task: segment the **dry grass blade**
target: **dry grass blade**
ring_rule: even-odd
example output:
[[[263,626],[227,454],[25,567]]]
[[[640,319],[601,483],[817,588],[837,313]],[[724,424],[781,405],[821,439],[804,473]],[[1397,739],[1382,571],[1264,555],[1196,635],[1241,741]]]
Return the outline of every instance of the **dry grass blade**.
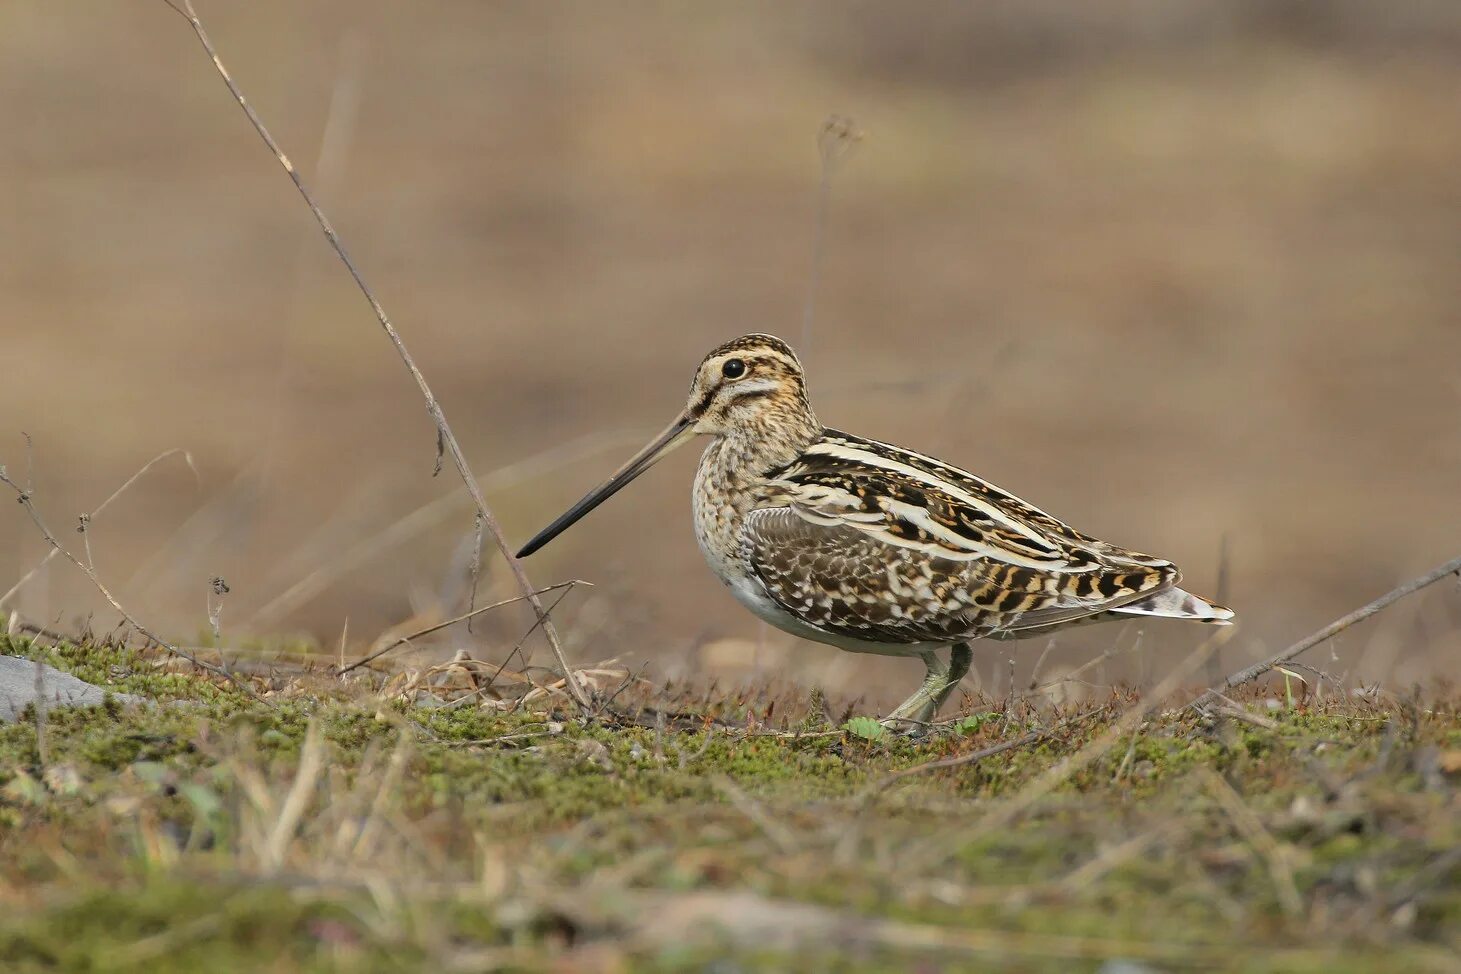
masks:
[[[348,571],[448,519],[457,516],[459,507],[465,507],[471,499],[453,493],[435,499],[406,514],[384,529],[338,552],[328,552],[326,560],[255,611],[245,625],[254,629],[272,625],[299,607],[308,603]],[[578,438],[525,458],[488,473],[482,481],[486,489],[506,489],[550,472],[557,468],[623,444],[640,442],[644,438],[640,430],[631,432],[615,431]]]
[[[412,738],[410,730],[403,730],[397,741],[368,812],[359,831],[350,847],[350,858],[354,861],[361,861],[368,857],[383,826],[387,804],[397,790],[404,775],[407,763],[412,753]]]
[[[775,820],[761,803],[755,800],[736,784],[729,776],[719,775],[712,779],[713,785],[765,835],[782,855],[792,855],[797,849],[799,844],[793,834],[784,826]]]
[[[1242,837],[1265,862],[1273,882],[1280,904],[1286,915],[1293,917],[1302,914],[1302,902],[1295,883],[1292,867],[1284,850],[1264,826],[1256,814],[1221,775],[1204,766],[1197,771],[1207,788]]]
[[[870,790],[869,797],[882,793],[902,781],[914,775],[968,765],[1010,751],[1034,744],[1051,736],[1069,722],[1064,722],[1049,729],[1039,730],[968,753],[926,762],[895,772],[885,778]]]
[[[1251,712],[1231,702],[1222,702],[1215,709],[1217,713],[1235,720],[1255,726],[1266,730],[1275,731],[1282,729],[1282,725],[1271,719]]]
[[[43,770],[50,762],[45,730],[46,711],[45,666],[38,658],[34,664],[35,675],[34,684],[35,700],[34,709],[34,724],[36,744],[37,763]]]
[[[439,403],[384,309],[348,254],[333,226],[315,201],[298,172],[277,143],[222,63],[190,0],[163,0],[186,19],[233,97],[257,133],[285,170],[314,217],[331,246],[366,299],[385,333],[418,387],[436,427],[438,450],[449,454],[477,509],[478,515],[493,538],[516,581],[524,599],[532,606],[557,661],[564,674],[572,699],[586,711],[590,705],[588,697],[575,681],[555,628],[536,595],[523,567],[515,557],[472,472]]]
[[[614,897],[608,908],[644,947],[657,948],[712,937],[719,943],[770,950],[794,950],[817,944],[835,943],[847,947],[946,952],[962,954],[1098,960],[1109,958],[1210,965],[1218,956],[1217,948],[1197,944],[1080,936],[946,926],[872,918],[857,913],[789,900],[765,898],[750,892],[697,891],[669,896],[659,893],[630,893]],[[556,902],[569,916],[585,913],[581,895],[560,897]]]
[[[172,655],[183,659],[202,670],[228,680],[255,700],[266,703],[248,684],[223,668],[200,660],[192,654],[158,636],[129,613],[101,580],[92,566],[81,560],[61,544],[47,526],[34,505],[31,491],[21,487],[0,468],[0,482],[14,490],[18,499],[45,540],[54,550],[85,574],[106,600],[135,630]]]
[[[1190,706],[1201,707],[1232,688],[1250,681],[1287,662],[1389,606],[1451,575],[1461,574],[1461,557],[1458,557],[1406,583],[1339,619],[1266,660],[1252,665],[1229,676],[1220,687],[1211,689],[1194,700]]]
[[[1126,840],[1108,849],[1070,872],[1057,883],[1058,887],[1067,892],[1075,892],[1088,888],[1113,870],[1143,854],[1154,845],[1167,839],[1180,830],[1180,822],[1173,820],[1139,832]]]
[[[144,964],[177,950],[184,945],[211,937],[226,921],[226,912],[220,908],[217,912],[209,913],[183,924],[168,927],[158,933],[143,938],[118,949],[109,957],[108,964],[115,970]]]
[[[487,606],[483,606],[453,618],[432,625],[398,638],[386,646],[354,662],[339,668],[334,675],[339,676],[366,665],[400,646],[407,645],[414,640],[471,619],[494,609],[524,601],[528,596],[516,596]],[[592,585],[581,580],[572,580],[552,585],[531,593],[536,596],[562,589],[570,589],[578,585]]]
[[[1223,628],[1208,638],[1137,704],[1129,709],[1106,730],[1076,752],[1057,762],[1009,799],[998,804],[975,826],[978,832],[985,833],[1005,826],[1074,773],[1104,756],[1119,739],[1134,730],[1141,720],[1203,665],[1208,657],[1231,637],[1232,628]]]
[[[278,816],[273,825],[265,845],[265,864],[271,870],[277,870],[283,863],[284,856],[316,789],[320,774],[324,767],[325,746],[322,731],[318,719],[312,719],[308,726],[301,754],[299,767]]]
[[[182,448],[174,448],[161,453],[147,462],[95,508],[84,516],[87,523],[91,522],[156,465],[175,455],[181,455],[197,480],[198,472],[189,451]],[[57,549],[53,548],[44,555],[40,562],[23,576],[4,594],[0,594],[0,606],[6,602],[43,570],[58,553]]]
[[[1386,909],[1395,910],[1411,902],[1423,894],[1432,886],[1439,885],[1449,872],[1461,865],[1461,846],[1456,846],[1438,855],[1408,880],[1395,888],[1386,899],[1385,904]]]
[[[863,134],[851,119],[834,113],[826,119],[819,130],[817,141],[821,168],[818,186],[811,269],[804,306],[801,351],[803,358],[809,354],[825,251],[833,175],[862,139]]]

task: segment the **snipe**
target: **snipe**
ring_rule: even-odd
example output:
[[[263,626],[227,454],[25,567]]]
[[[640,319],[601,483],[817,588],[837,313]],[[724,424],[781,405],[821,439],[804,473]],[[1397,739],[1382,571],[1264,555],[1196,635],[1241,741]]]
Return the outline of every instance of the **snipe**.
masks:
[[[928,723],[968,669],[973,638],[1033,638],[1075,624],[1134,616],[1156,616],[1225,624],[1233,612],[1177,587],[1181,572],[1168,561],[1095,539],[967,472],[928,456],[823,427],[809,404],[802,367],[789,345],[770,335],[752,334],[716,347],[698,366],[685,408],[655,440],[525,545],[518,557],[529,556],[674,449],[698,434],[713,437],[699,464],[693,490],[694,526],[705,559],[738,600],[758,616],[787,632],[854,652],[921,657],[928,668],[925,682],[883,722],[915,730]]]

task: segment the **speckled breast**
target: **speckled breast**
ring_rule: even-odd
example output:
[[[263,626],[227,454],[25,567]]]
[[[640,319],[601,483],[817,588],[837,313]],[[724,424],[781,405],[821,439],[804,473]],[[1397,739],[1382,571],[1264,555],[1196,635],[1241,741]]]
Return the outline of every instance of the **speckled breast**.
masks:
[[[752,508],[754,502],[748,492],[730,488],[730,473],[723,462],[722,453],[723,441],[717,439],[710,444],[702,455],[692,489],[692,509],[696,539],[712,571],[726,584],[734,588],[736,583],[748,577],[742,557],[741,532],[743,515]]]

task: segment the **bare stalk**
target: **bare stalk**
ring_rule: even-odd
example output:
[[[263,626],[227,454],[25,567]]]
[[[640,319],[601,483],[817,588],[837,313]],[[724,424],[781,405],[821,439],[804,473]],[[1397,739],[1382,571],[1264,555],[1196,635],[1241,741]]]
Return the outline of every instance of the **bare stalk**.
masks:
[[[162,461],[175,455],[181,455],[197,480],[198,474],[191,455],[186,449],[174,448],[160,454],[149,461],[140,468],[126,481],[89,513],[81,516],[86,524],[90,523],[153,467]],[[4,604],[35,577],[58,554],[58,549],[53,548],[46,553],[39,563],[23,576],[4,594],[0,594],[0,605]]]
[[[849,156],[864,135],[850,118],[834,114],[825,120],[818,134],[818,145],[821,167],[817,196],[811,270],[803,312],[803,326],[800,352],[804,358],[809,353],[817,300],[822,273],[833,175],[842,162]]]
[[[1461,557],[1458,557],[1404,584],[1330,624],[1268,659],[1252,665],[1227,677],[1221,686],[1210,689],[1192,702],[1191,707],[1204,706],[1235,687],[1248,682],[1289,661],[1396,602],[1425,588],[1451,575],[1461,574]]]
[[[43,770],[50,764],[49,753],[45,731],[46,727],[47,698],[45,686],[45,666],[38,657],[34,665],[35,676],[34,681],[35,702],[34,707],[34,720],[36,740],[37,762]]]
[[[297,580],[285,591],[255,611],[245,626],[255,629],[275,622],[317,596],[347,571],[456,514],[460,496],[453,493],[432,500],[404,516],[395,523],[340,552],[327,552],[323,561],[316,559],[316,567],[307,575]],[[554,447],[488,473],[484,479],[488,489],[511,486],[522,483],[562,464],[574,461],[620,443],[641,444],[646,436],[636,430],[632,435],[619,431],[604,435],[586,436]]]
[[[413,640],[464,621],[468,621],[488,611],[525,600],[526,596],[518,596],[472,610],[453,618],[424,628],[405,636],[401,636],[386,646],[350,664],[341,666],[336,672],[337,677],[369,663],[402,645],[407,645]],[[534,597],[565,588],[570,588],[576,585],[592,585],[582,580],[571,580],[566,582],[557,583],[531,593]]]
[[[0,468],[0,482],[11,488],[45,540],[52,548],[82,571],[108,602],[134,629],[166,651],[209,673],[227,679],[256,700],[264,702],[248,684],[222,668],[202,661],[181,648],[162,639],[130,614],[120,603],[101,580],[91,565],[83,561],[62,545],[46,525],[34,505],[31,491],[21,487]]]
[[[1223,628],[1210,636],[1180,663],[1148,694],[1132,706],[1104,731],[1078,750],[1057,762],[1014,795],[996,804],[976,825],[977,831],[984,834],[1004,828],[1027,809],[1071,776],[1103,757],[1121,737],[1134,731],[1139,723],[1169,695],[1179,688],[1183,681],[1197,671],[1209,656],[1231,637],[1233,629]]]
[[[564,674],[568,689],[579,706],[586,711],[590,705],[588,696],[578,684],[568,663],[555,628],[538,598],[524,569],[514,555],[497,520],[491,511],[437,400],[384,309],[348,254],[333,226],[317,204],[296,169],[277,143],[222,63],[190,0],[163,0],[186,19],[229,91],[257,133],[289,176],[336,254],[369,304],[383,330],[417,385],[436,428],[439,471],[442,455],[449,454],[475,505],[482,523],[494,540],[516,581],[524,599],[532,606],[557,661]]]
[[[1303,912],[1303,902],[1296,886],[1292,868],[1287,851],[1272,835],[1255,812],[1220,774],[1205,766],[1200,766],[1197,774],[1242,837],[1264,861],[1270,874],[1280,906],[1289,917],[1297,917]]]
[[[313,799],[321,773],[325,770],[326,748],[322,729],[317,717],[309,721],[301,754],[300,765],[277,818],[269,832],[265,847],[265,862],[271,871],[276,871],[282,866],[289,844],[294,838],[300,822]]]

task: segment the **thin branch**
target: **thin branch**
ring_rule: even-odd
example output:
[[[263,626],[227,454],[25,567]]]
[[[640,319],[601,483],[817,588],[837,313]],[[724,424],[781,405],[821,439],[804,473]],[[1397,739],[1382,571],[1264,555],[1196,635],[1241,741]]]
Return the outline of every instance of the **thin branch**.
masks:
[[[366,665],[389,652],[416,639],[471,619],[488,611],[508,605],[524,601],[527,596],[518,596],[472,610],[448,620],[435,624],[398,638],[386,646],[350,664],[341,666],[334,675],[339,676]],[[531,593],[534,597],[564,588],[570,588],[576,585],[591,585],[592,583],[580,580],[571,580],[552,585]]]
[[[713,776],[711,783],[738,810],[760,830],[782,856],[792,856],[801,845],[791,831],[775,819],[762,804],[750,796],[727,775]]]
[[[190,452],[181,448],[174,448],[158,455],[139,468],[133,475],[94,509],[81,517],[88,523],[92,521],[124,493],[153,467],[164,460],[180,454],[194,475],[196,481],[199,477]],[[46,567],[57,554],[57,549],[51,548],[37,565],[24,575],[8,590],[0,596],[0,604],[4,604]]]
[[[487,685],[491,686],[520,651],[537,627],[537,621],[522,635],[489,680]],[[574,587],[574,583],[570,582],[565,585],[564,591],[546,608],[545,617],[549,616],[566,597],[570,594]]]
[[[1296,917],[1303,913],[1303,903],[1295,883],[1293,872],[1286,849],[1278,843],[1255,812],[1220,774],[1205,766],[1198,766],[1198,775],[1242,838],[1266,864],[1280,905],[1286,915]]]
[[[1078,679],[1082,674],[1102,664],[1113,657],[1135,653],[1141,648],[1142,635],[1139,631],[1137,639],[1131,647],[1120,648],[1118,643],[1122,634],[1118,632],[1115,642],[1103,652],[1060,677],[1045,684],[1030,688],[1030,693],[1046,693],[1067,683],[1086,683]]]
[[[50,763],[46,732],[47,696],[45,686],[45,665],[38,657],[34,663],[34,691],[35,695],[34,710],[34,727],[36,739],[37,762],[43,771]]]
[[[1191,707],[1201,707],[1232,688],[1248,682],[1289,661],[1396,602],[1425,588],[1451,575],[1461,575],[1461,557],[1458,557],[1406,583],[1332,623],[1266,660],[1252,665],[1229,676],[1221,686],[1209,690],[1192,702]]]
[[[1032,781],[1007,799],[997,803],[975,826],[978,833],[985,834],[1005,827],[1032,805],[1074,774],[1103,757],[1120,738],[1133,731],[1150,712],[1157,707],[1205,662],[1208,656],[1218,649],[1231,637],[1233,629],[1225,627],[1210,636],[1185,659],[1172,669],[1161,682],[1100,734],[1076,751],[1050,766]]]
[[[524,599],[532,606],[564,676],[572,697],[585,710],[590,706],[588,697],[578,684],[568,663],[556,631],[522,566],[514,556],[499,523],[491,511],[437,400],[384,309],[349,256],[333,226],[315,201],[298,172],[279,146],[222,63],[190,0],[164,0],[171,8],[180,12],[188,22],[227,88],[257,133],[289,176],[333,249],[369,304],[383,330],[417,385],[436,428],[438,448],[449,454],[470,494],[485,527],[492,536],[515,579]]]
[[[1048,656],[1053,650],[1057,643],[1057,636],[1051,636],[1042,652],[1032,668],[1028,691],[1033,692],[1037,690],[1038,686],[1038,678],[1039,672]]]
[[[1229,605],[1231,578],[1231,534],[1225,530],[1220,538],[1216,579],[1214,589],[1214,598],[1220,605]],[[1210,684],[1222,678],[1223,672],[1220,655],[1215,653],[1206,662],[1203,677],[1204,682]]]
[[[353,568],[456,514],[455,508],[465,500],[455,492],[437,498],[412,511],[381,531],[364,539],[339,553],[328,552],[328,560],[318,562],[313,570],[253,613],[244,626],[257,629],[273,623],[315,598],[331,584]],[[617,431],[578,438],[512,463],[487,474],[484,481],[489,489],[506,489],[621,443],[639,445],[646,437],[637,430],[632,433]]]
[[[282,865],[289,844],[295,837],[299,824],[310,804],[322,773],[325,769],[326,749],[322,727],[318,718],[312,718],[309,722],[301,752],[300,764],[279,814],[269,832],[264,851],[264,858],[269,871],[277,871]]]
[[[7,635],[16,635],[23,632],[29,633],[33,636],[50,639],[57,643],[72,641],[72,637],[58,630],[35,624],[21,619],[17,613],[12,612],[7,627]]]
[[[91,567],[59,543],[34,506],[31,492],[22,488],[0,468],[0,482],[14,490],[18,499],[48,544],[61,555],[82,571],[108,602],[133,628],[169,653],[180,658],[205,671],[228,680],[256,700],[267,703],[246,683],[220,667],[202,661],[191,654],[159,637],[130,614],[117,600]]]
[[[470,565],[470,574],[471,582],[469,598],[469,610],[475,610],[482,566],[483,524],[483,519],[480,510],[474,520],[474,535],[473,550]],[[468,621],[468,631],[472,632],[472,623]]]
[[[863,797],[866,801],[886,791],[906,778],[923,773],[968,765],[1009,751],[1019,749],[1051,738],[1077,722],[1097,718],[1108,708],[1104,706],[1091,711],[1070,716],[1047,728],[1034,730],[1019,737],[1006,740],[982,749],[946,758],[932,760],[894,772],[869,789]]]
[[[824,121],[817,138],[821,167],[817,198],[811,270],[804,306],[801,351],[803,357],[809,353],[814,319],[824,260],[832,178],[839,165],[849,156],[863,136],[851,118],[834,114]]]
[[[967,765],[1048,739],[1064,724],[1054,727],[1030,732],[1017,738],[1010,739],[982,749],[946,758],[933,760],[894,772],[870,789],[870,795],[880,794],[906,778],[923,773]]]

